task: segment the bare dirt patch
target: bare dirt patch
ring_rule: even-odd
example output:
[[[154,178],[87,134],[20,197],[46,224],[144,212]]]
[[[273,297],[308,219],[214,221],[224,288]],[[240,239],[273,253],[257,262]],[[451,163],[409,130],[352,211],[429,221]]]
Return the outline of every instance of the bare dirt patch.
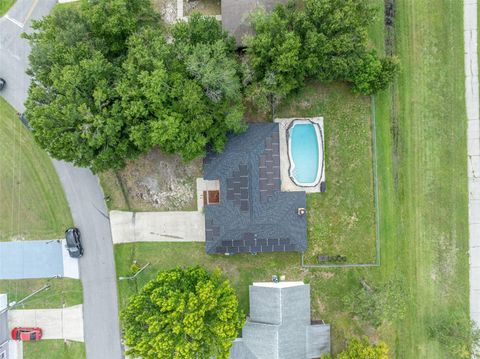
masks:
[[[155,149],[135,160],[128,163],[124,169],[116,173],[108,173],[100,175],[102,184],[110,209],[114,209],[138,211],[166,211],[197,210],[195,181],[197,177],[201,177],[202,160],[199,159],[186,163],[177,155],[166,155]]]
[[[197,12],[203,15],[220,15],[221,11],[221,4],[220,0],[184,0],[184,12],[186,16],[190,16],[192,13]]]
[[[152,5],[155,10],[160,14],[165,23],[169,24],[173,24],[177,19],[177,1],[175,0],[152,0]]]

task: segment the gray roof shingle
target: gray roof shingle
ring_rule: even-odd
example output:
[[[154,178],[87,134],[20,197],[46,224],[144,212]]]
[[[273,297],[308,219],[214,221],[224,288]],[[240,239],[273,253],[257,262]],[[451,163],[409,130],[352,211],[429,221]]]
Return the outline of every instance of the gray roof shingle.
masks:
[[[278,123],[250,125],[245,133],[230,138],[222,153],[211,153],[204,159],[204,179],[209,180],[220,180],[220,202],[216,204],[205,205],[206,253],[229,253],[305,251],[307,247],[306,230],[306,218],[297,214],[298,208],[306,208],[306,192],[281,192],[280,173]]]
[[[278,285],[266,286],[262,283],[250,286],[250,315],[242,331],[242,337],[235,341],[230,352],[230,359],[303,359],[317,358],[322,355],[330,352],[330,326],[326,324],[311,325],[310,310],[310,285],[297,282],[285,287]]]

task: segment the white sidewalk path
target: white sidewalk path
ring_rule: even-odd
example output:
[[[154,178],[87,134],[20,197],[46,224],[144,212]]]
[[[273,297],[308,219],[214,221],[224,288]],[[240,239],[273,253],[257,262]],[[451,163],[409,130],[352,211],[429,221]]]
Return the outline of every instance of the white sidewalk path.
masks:
[[[82,342],[84,341],[83,324],[83,305],[75,305],[77,306],[55,309],[42,309],[20,310],[10,310],[8,313],[8,321],[10,330],[17,326],[28,327],[40,327],[43,332],[43,339],[63,339]]]
[[[113,243],[150,242],[196,242],[205,241],[205,221],[203,213],[198,211],[166,212],[134,212],[110,211],[110,221]]]
[[[464,0],[464,35],[465,67],[465,89],[468,126],[467,134],[468,168],[469,206],[469,223],[470,287],[470,316],[480,327],[480,136],[479,103],[478,63],[477,52],[477,0]]]

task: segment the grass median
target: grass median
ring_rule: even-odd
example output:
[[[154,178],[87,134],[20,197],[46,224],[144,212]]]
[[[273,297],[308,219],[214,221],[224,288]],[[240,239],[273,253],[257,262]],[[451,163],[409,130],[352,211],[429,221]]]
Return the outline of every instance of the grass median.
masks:
[[[84,343],[68,341],[66,343],[62,340],[42,340],[38,342],[23,342],[23,358],[26,359],[85,359],[86,357]]]
[[[14,109],[2,98],[0,98],[0,228],[0,240],[9,240],[21,238],[28,239],[45,239],[62,238],[64,230],[73,223],[67,202],[60,181],[50,160],[46,153],[38,147],[32,136],[19,120]]]
[[[31,294],[35,291],[42,288],[47,284],[51,285],[48,289],[40,292],[21,304],[15,307],[15,309],[37,309],[60,308],[76,305],[82,303],[82,286],[79,280],[67,278],[60,278],[56,279],[33,279],[11,280],[0,280],[0,293],[7,293],[9,303],[15,301],[19,301]]]

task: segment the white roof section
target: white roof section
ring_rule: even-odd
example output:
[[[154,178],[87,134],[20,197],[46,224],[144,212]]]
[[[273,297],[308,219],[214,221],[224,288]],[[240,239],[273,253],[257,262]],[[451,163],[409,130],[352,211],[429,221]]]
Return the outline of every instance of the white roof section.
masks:
[[[299,281],[294,281],[286,282],[288,281],[281,282],[281,281],[276,283],[274,282],[255,282],[254,281],[253,286],[263,287],[276,288],[285,288],[290,287],[301,286],[305,285],[303,282]]]

